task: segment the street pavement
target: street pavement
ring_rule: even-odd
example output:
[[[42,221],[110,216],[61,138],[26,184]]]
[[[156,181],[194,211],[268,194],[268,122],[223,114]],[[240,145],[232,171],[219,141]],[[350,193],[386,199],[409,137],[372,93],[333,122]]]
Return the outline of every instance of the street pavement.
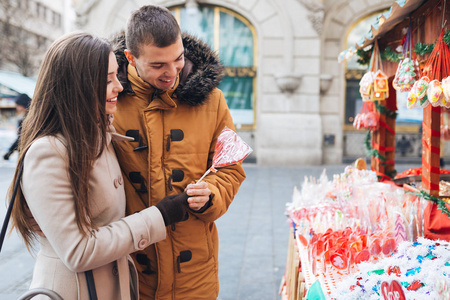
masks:
[[[305,176],[318,178],[325,168],[329,179],[334,174],[342,173],[346,165],[326,166],[291,167],[272,167],[258,166],[254,164],[244,164],[247,177],[230,207],[227,213],[216,222],[219,233],[219,269],[220,291],[218,299],[223,300],[271,300],[280,299],[278,293],[286,262],[289,228],[285,212],[286,203],[291,202],[292,193],[295,186],[301,188]],[[0,257],[0,299],[7,300],[16,299],[28,289],[31,279],[34,261],[33,256],[29,253],[18,235],[14,231],[5,241]],[[3,198],[6,202],[6,193],[12,179],[15,164],[13,155],[12,161],[0,161],[0,202]],[[0,219],[2,223],[6,212],[6,203],[0,205]],[[401,172],[406,169],[418,165],[396,165],[397,171]]]

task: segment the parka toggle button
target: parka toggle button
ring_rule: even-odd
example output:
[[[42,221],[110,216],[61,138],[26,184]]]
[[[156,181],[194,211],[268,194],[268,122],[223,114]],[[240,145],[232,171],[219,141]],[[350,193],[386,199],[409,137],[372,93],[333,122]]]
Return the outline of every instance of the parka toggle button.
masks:
[[[148,191],[145,185],[144,178],[140,173],[141,172],[130,172],[129,174],[129,178],[132,183],[136,184],[140,184],[140,188],[135,188],[136,192],[141,193],[147,193]]]
[[[172,129],[170,135],[168,136],[166,150],[169,151],[170,151],[171,141],[182,141],[184,138],[184,132],[180,129]]]
[[[180,251],[180,255],[177,257],[177,261],[178,273],[181,273],[181,263],[187,262],[191,260],[192,258],[192,253],[190,250],[186,250],[184,251]]]
[[[172,182],[181,182],[184,178],[184,172],[181,170],[173,170],[172,173],[173,174],[169,176],[168,186],[171,191],[173,190]]]
[[[143,144],[141,135],[139,134],[139,130],[127,130],[125,135],[130,137],[134,138],[134,141],[129,141],[132,142],[138,142],[138,147],[134,148],[133,151],[140,151],[148,148],[148,146]]]

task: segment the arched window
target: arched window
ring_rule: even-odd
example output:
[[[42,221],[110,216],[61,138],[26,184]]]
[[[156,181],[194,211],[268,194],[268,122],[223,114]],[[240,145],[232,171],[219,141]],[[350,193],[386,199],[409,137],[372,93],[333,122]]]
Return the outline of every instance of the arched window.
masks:
[[[213,50],[217,52],[225,68],[225,76],[219,87],[223,92],[229,107],[235,124],[238,129],[252,129],[255,125],[255,100],[257,65],[256,35],[253,26],[244,18],[238,14],[222,7],[202,5],[203,6],[173,7],[171,9],[179,23],[182,30],[198,37],[210,45]]]

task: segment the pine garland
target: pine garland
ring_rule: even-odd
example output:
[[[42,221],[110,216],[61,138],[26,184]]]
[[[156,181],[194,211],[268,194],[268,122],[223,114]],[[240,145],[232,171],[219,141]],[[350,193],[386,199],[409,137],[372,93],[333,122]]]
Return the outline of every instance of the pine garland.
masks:
[[[381,58],[382,60],[386,60],[392,62],[399,62],[400,60],[401,54],[398,53],[394,51],[389,47],[389,46],[385,48],[385,49],[381,54]]]
[[[432,202],[435,203],[442,212],[442,213],[446,214],[449,219],[450,217],[450,212],[446,205],[446,202],[436,197],[432,196],[426,192],[424,191],[415,192],[411,191],[406,191],[406,192],[415,194],[415,195],[423,198],[424,199]]]
[[[371,55],[372,50],[365,51],[362,49],[358,49],[357,52],[356,52],[359,58],[358,57],[357,63],[363,66],[365,65],[369,65],[370,61]]]
[[[378,158],[383,162],[387,160],[387,159],[378,152],[378,150],[371,147],[371,132],[369,129],[364,142],[367,152],[367,156],[372,156]]]
[[[395,168],[394,170],[387,172],[385,172],[388,177],[393,178],[397,175],[397,172]]]
[[[386,115],[388,117],[395,119],[397,118],[398,113],[395,111],[390,110],[386,108],[386,106],[379,104],[381,103],[375,102],[376,108],[380,113]]]
[[[380,154],[377,149],[372,148],[371,143],[371,133],[372,133],[369,129],[366,136],[364,140],[364,144],[367,152],[367,156],[370,157],[375,157],[379,159],[381,164],[385,166],[389,165],[386,163],[387,159],[387,158]],[[397,114],[397,113],[386,108],[385,106],[375,102],[377,109],[380,113],[394,115],[390,117],[396,118]],[[385,175],[391,178],[395,177],[397,173],[397,172],[394,168],[394,170],[387,172],[385,172]]]
[[[420,42],[417,42],[414,49],[415,54],[422,56],[427,53],[431,53],[434,47],[434,44],[428,44]]]
[[[436,41],[432,44],[429,44],[421,42],[417,42],[414,47],[414,53],[417,55],[422,56],[433,51]],[[381,54],[381,59],[385,61],[395,62],[399,62],[401,58],[402,54],[396,52],[389,47],[386,47],[384,51]],[[359,64],[364,66],[369,64],[372,50],[365,51],[362,49],[358,49],[356,53],[359,57],[357,61]],[[446,44],[450,46],[450,29],[444,33],[443,40]]]

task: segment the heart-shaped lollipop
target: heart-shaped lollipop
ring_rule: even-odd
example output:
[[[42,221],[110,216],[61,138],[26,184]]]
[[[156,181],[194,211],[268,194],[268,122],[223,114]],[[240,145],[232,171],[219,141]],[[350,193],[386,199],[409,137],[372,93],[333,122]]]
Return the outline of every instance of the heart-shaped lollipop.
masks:
[[[394,280],[390,283],[390,284],[385,281],[381,283],[381,290],[383,297],[383,299],[388,300],[406,300],[406,298],[403,290],[402,287],[398,281]]]
[[[217,168],[232,165],[242,161],[253,151],[251,147],[240,138],[234,131],[229,128],[225,126],[225,127],[220,134],[217,139],[212,165],[198,181],[197,183],[201,181],[205,176],[211,172],[217,172]]]

